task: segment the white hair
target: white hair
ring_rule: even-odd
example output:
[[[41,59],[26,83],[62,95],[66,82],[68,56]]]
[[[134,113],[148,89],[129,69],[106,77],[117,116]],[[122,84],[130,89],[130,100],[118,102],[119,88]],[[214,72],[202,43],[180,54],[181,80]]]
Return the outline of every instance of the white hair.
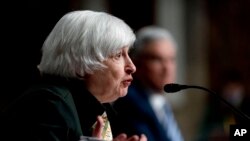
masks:
[[[88,10],[78,11],[70,12],[63,16],[57,23],[47,38],[43,45],[42,50],[42,58],[40,63],[38,67],[41,73],[57,75],[65,77],[69,77],[74,78],[82,77],[86,74],[91,74],[95,70],[102,69],[105,67],[102,62],[114,53],[118,52],[121,48],[126,47],[131,47],[135,40],[135,36],[131,28],[122,20],[109,14],[102,12],[96,12]]]
[[[154,26],[152,25],[150,26],[146,26],[142,28],[139,30],[138,31],[136,35],[136,39],[133,50],[131,53],[132,57],[135,58],[140,57],[139,53],[140,54],[141,53],[147,43],[155,41],[160,40],[166,40],[170,42],[173,46],[173,47],[177,47],[177,46],[176,42],[171,34],[167,29],[158,26]]]

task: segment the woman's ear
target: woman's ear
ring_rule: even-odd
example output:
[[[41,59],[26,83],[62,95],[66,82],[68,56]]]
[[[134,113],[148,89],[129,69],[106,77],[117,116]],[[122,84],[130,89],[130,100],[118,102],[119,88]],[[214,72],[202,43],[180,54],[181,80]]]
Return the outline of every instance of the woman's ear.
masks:
[[[88,74],[82,75],[80,73],[76,72],[76,77],[81,80],[85,80],[85,79],[87,75]]]

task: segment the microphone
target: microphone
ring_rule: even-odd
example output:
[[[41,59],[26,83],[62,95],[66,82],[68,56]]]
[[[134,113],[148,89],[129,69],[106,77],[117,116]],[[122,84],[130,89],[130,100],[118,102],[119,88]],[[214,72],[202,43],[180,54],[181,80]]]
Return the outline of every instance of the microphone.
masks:
[[[183,85],[179,84],[169,83],[164,86],[164,91],[168,93],[173,93],[186,89],[192,88],[196,89],[200,89],[208,92],[208,93],[213,95],[213,96],[221,101],[229,107],[235,114],[240,116],[242,118],[249,122],[250,121],[250,117],[236,108],[224,99],[221,97],[215,92],[204,87],[192,85]]]

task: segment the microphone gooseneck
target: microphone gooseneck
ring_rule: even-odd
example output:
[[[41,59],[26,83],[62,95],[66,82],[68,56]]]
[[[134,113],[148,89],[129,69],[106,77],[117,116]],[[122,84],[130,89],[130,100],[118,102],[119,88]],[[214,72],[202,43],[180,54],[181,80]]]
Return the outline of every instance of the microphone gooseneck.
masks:
[[[250,121],[250,117],[236,108],[220,96],[215,92],[204,87],[192,85],[183,85],[171,83],[170,84],[166,84],[164,87],[164,91],[168,93],[173,93],[186,89],[192,88],[196,89],[200,89],[206,91],[211,94],[216,98],[218,99],[228,106],[229,106],[230,109],[236,114],[240,116],[244,119],[249,122]]]

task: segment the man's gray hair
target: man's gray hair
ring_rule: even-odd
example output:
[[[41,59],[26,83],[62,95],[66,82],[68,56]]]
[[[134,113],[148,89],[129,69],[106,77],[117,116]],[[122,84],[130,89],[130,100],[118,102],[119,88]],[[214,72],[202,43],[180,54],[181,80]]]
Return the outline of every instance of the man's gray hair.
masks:
[[[87,74],[91,74],[95,70],[102,69],[105,67],[102,62],[114,53],[118,52],[121,48],[126,47],[131,47],[135,40],[135,36],[131,28],[122,20],[109,14],[102,12],[96,12],[88,10],[83,11],[78,11],[70,12],[63,16],[57,23],[47,38],[43,45],[42,50],[42,58],[40,63],[38,67],[41,73],[57,75],[65,77],[74,78],[84,77],[86,73]]]
[[[140,57],[139,55],[142,51],[144,49],[145,45],[149,43],[157,40],[161,40],[163,39],[169,41],[174,47],[178,46],[176,44],[176,42],[170,32],[166,29],[158,26],[153,26],[154,25],[150,26],[146,26],[142,28],[137,32],[136,37],[136,39],[133,50],[131,53],[133,59],[134,58]]]

